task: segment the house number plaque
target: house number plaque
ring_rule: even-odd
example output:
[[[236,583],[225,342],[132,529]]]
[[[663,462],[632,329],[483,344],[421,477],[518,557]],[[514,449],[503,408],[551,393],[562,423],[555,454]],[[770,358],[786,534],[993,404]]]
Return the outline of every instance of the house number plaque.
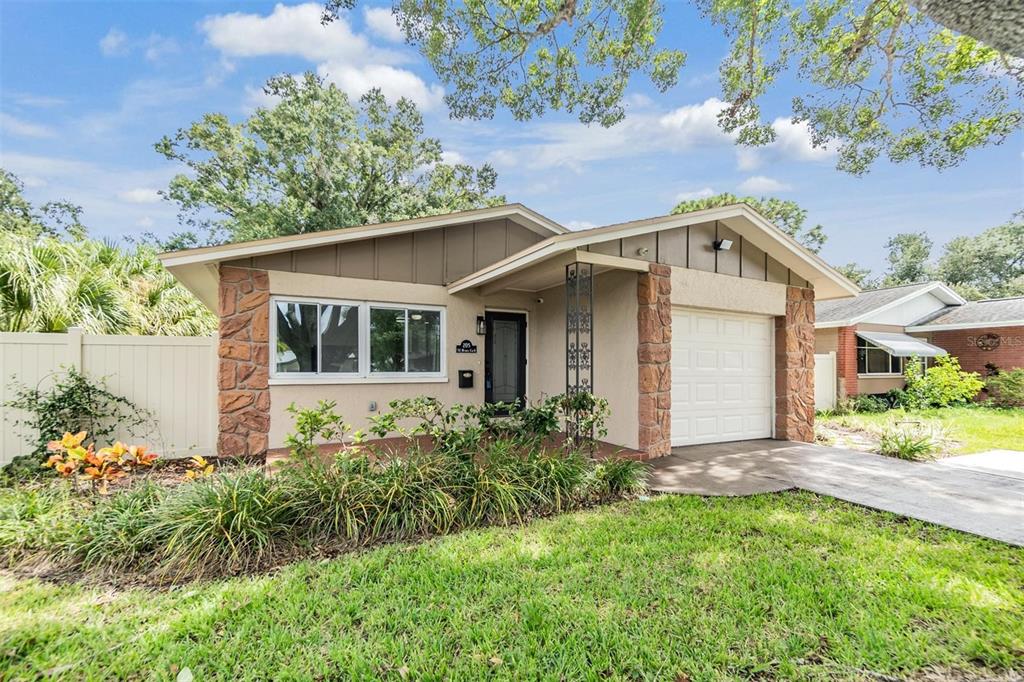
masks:
[[[477,346],[472,343],[469,339],[463,339],[460,343],[456,344],[455,351],[457,353],[477,353]]]

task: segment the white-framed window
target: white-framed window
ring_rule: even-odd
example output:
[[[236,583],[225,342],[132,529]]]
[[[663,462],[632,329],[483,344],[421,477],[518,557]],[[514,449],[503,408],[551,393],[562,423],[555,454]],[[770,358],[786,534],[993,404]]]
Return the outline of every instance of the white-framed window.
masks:
[[[897,375],[903,373],[903,358],[891,355],[888,351],[859,336],[857,336],[857,372],[861,375]]]
[[[443,378],[445,374],[445,308],[436,306],[277,296],[271,298],[271,377],[282,379],[414,379]]]

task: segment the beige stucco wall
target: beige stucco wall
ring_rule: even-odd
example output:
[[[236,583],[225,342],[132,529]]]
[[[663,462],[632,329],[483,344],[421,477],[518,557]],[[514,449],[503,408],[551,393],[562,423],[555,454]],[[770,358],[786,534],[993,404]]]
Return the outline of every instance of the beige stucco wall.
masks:
[[[832,352],[838,352],[838,330],[834,328],[815,329],[815,354],[826,354]]]
[[[271,408],[270,447],[281,447],[293,421],[285,409],[293,402],[303,406],[313,406],[321,399],[337,401],[340,413],[356,428],[366,428],[370,401],[376,401],[381,411],[391,399],[430,395],[446,403],[483,403],[484,337],[476,335],[476,318],[490,308],[524,311],[528,316],[528,357],[532,360],[538,353],[533,331],[536,314],[536,296],[514,292],[497,294],[486,298],[467,292],[452,296],[441,286],[379,281],[276,271],[269,271],[271,296],[285,295],[444,306],[446,310],[446,336],[445,343],[447,378],[418,382],[376,382],[364,379],[345,384],[333,382],[319,383],[285,383],[290,380],[271,379]],[[458,372],[463,369],[474,369],[474,389],[458,389]],[[466,338],[479,347],[476,354],[455,354],[455,345]],[[533,380],[528,371],[528,397],[535,397]]]
[[[759,281],[672,266],[671,278],[672,284],[671,300],[673,305],[737,312],[777,316],[786,314],[786,284]]]
[[[284,437],[292,428],[292,419],[285,409],[293,402],[309,407],[321,400],[335,400],[339,412],[356,428],[366,428],[369,402],[376,401],[381,411],[391,399],[430,395],[446,403],[483,403],[484,337],[475,335],[476,318],[489,309],[524,311],[528,316],[527,398],[534,400],[565,392],[565,311],[564,286],[538,293],[506,292],[484,297],[469,291],[450,296],[444,286],[440,286],[274,271],[269,272],[271,296],[283,295],[446,306],[446,351],[447,378],[420,382],[371,383],[366,380],[343,384],[333,382],[289,383],[279,379],[271,379],[271,422],[269,438],[271,448],[284,446]],[[596,277],[595,308],[597,374],[595,379],[597,392],[610,400],[609,441],[631,448],[637,446],[637,333],[636,272],[612,272]],[[458,389],[459,369],[474,369],[474,389]],[[478,346],[477,354],[456,354],[454,345],[466,338]]]
[[[637,272],[611,271],[595,277],[594,310],[594,329],[595,393],[608,399],[610,411],[606,440],[625,447],[637,448],[639,439],[638,416],[639,391],[638,376]],[[531,392],[535,385],[542,394],[551,395],[564,392],[566,364],[565,351],[565,289],[561,286],[538,293],[545,301],[537,307],[537,323],[531,331],[531,349],[535,342],[539,352],[531,356],[530,369]]]

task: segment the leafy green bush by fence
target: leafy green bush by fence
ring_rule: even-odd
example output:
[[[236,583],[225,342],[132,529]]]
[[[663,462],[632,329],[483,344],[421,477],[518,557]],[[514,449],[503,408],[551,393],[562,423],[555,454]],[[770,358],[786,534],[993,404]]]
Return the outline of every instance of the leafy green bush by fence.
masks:
[[[27,441],[33,442],[31,451],[14,459],[5,469],[6,478],[17,480],[38,475],[43,471],[40,466],[47,454],[47,445],[50,441],[59,440],[64,433],[88,432],[97,443],[112,443],[114,433],[120,428],[133,435],[143,426],[151,423],[151,415],[127,399],[108,390],[102,380],[95,380],[71,367],[47,389],[22,385],[13,385],[14,397],[4,403],[4,407],[25,411],[27,415],[11,422],[10,426],[21,431]]]

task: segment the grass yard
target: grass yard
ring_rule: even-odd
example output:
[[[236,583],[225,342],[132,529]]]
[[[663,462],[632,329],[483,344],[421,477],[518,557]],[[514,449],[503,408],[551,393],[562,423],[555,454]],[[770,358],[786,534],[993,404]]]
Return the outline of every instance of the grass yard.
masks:
[[[842,679],[911,674],[933,666],[943,670],[1024,670],[1024,553],[1021,549],[805,493],[787,493],[743,498],[664,497],[618,504],[534,522],[528,526],[469,531],[419,544],[388,546],[328,561],[298,563],[273,574],[198,584],[161,592],[50,584],[0,577],[0,678],[172,679],[178,668],[189,667],[197,679],[604,679],[701,680],[745,678]]]
[[[942,425],[951,438],[959,442],[959,446],[948,454],[968,454],[994,449],[1024,450],[1024,409],[988,409],[972,407],[951,407],[921,410],[908,410],[898,409],[883,413],[856,413],[840,416],[818,417],[823,424],[841,427],[848,426],[859,428],[880,427],[894,420],[921,420]]]

